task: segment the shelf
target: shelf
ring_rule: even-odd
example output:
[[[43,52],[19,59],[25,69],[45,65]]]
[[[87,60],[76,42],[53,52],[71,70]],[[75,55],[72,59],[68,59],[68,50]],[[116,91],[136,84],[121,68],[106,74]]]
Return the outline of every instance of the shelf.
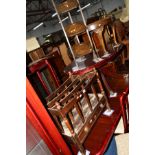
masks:
[[[88,45],[84,43],[80,43],[82,44],[74,44],[72,48],[73,48],[74,54],[75,52],[76,57],[81,57],[85,55],[90,53],[91,51],[92,53],[92,48]]]
[[[76,0],[66,0],[66,1],[58,5],[57,6],[58,13],[60,14],[68,12],[78,7],[78,4]]]
[[[72,37],[76,35],[78,35],[85,31],[86,31],[86,26],[81,22],[74,22],[76,23],[72,23],[66,26],[65,29],[66,32],[68,37]]]

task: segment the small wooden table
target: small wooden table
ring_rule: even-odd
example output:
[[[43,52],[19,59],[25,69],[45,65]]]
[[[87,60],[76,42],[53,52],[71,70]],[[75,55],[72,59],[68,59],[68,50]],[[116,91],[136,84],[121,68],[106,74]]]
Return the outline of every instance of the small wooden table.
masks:
[[[86,60],[83,62],[79,62],[79,67],[80,65],[85,66],[83,69],[76,70],[76,71],[72,69],[76,66],[75,61],[74,61],[64,69],[64,72],[71,74],[75,74],[82,75],[87,72],[88,72],[94,68],[98,70],[109,62],[110,62],[116,59],[123,51],[125,47],[124,45],[120,44],[120,46],[119,46],[114,50],[116,51],[111,52],[108,57],[103,57],[101,61],[97,62],[94,62],[93,59],[93,54],[91,53],[85,56]],[[110,95],[109,97],[114,97],[118,94],[115,92],[113,92],[113,91],[110,87],[106,80],[106,79],[102,73],[102,79],[105,86],[105,87]]]

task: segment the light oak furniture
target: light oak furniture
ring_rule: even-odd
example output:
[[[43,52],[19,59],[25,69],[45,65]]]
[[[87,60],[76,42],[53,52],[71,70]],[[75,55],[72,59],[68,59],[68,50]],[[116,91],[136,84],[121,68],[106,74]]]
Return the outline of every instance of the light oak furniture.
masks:
[[[67,65],[71,64],[71,60],[69,56],[67,47],[65,43],[63,43],[59,45],[59,49],[63,60],[66,66],[69,66]]]

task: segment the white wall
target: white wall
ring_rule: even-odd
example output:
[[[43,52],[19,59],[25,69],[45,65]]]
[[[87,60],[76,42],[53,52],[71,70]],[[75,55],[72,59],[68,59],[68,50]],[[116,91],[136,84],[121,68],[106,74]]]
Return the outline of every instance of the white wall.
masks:
[[[102,8],[102,5],[106,11],[109,12],[116,8],[118,8],[120,6],[124,7],[124,0],[102,0],[102,3],[93,4],[95,5],[88,7],[90,8],[85,10],[87,11],[84,11],[84,15],[86,19],[87,19],[87,18],[92,16],[92,13],[96,12],[99,8]],[[50,22],[45,22],[46,27],[42,26],[37,29],[34,32],[33,30],[29,32],[27,32],[26,36],[27,38],[34,37],[32,36],[38,37],[40,43],[42,44],[44,41],[43,37],[42,36],[50,33],[55,32],[61,29],[61,27],[59,23],[55,24],[56,23],[52,23],[52,21],[48,21]],[[81,20],[81,16],[74,16],[73,19],[74,21]],[[36,25],[37,24],[33,25],[36,26]],[[32,24],[31,27],[33,27]]]

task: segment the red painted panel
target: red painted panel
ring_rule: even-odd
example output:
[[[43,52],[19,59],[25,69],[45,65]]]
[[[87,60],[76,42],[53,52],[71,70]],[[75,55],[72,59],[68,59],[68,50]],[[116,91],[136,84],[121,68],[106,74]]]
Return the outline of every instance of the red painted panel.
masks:
[[[60,134],[57,129],[55,125],[48,114],[42,103],[31,85],[28,79],[26,81],[26,99],[27,103],[26,108],[26,113],[28,117],[40,135],[44,140],[48,146],[51,151],[52,152],[56,155],[58,154],[71,155],[71,153],[68,147]]]

